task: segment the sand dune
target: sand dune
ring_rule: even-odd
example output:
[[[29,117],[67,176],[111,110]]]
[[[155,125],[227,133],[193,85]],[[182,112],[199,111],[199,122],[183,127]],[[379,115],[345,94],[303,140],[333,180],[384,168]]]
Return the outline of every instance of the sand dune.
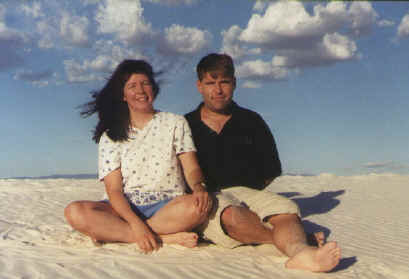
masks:
[[[135,245],[123,244],[109,244],[96,248],[89,239],[71,229],[65,222],[63,216],[63,208],[72,200],[87,199],[96,200],[100,198],[104,189],[102,184],[92,179],[0,179],[0,278],[202,278],[397,278],[402,279],[409,278],[409,266],[407,262],[409,247],[409,205],[407,201],[409,192],[409,176],[386,174],[374,174],[361,176],[343,177],[326,174],[308,177],[296,176],[282,176],[270,185],[269,189],[291,198],[301,206],[305,228],[309,231],[323,230],[330,240],[337,240],[343,251],[343,258],[338,268],[333,272],[326,274],[318,274],[284,269],[285,258],[272,245],[244,246],[231,250],[205,244],[193,249],[176,246],[166,246],[154,254],[144,256]]]

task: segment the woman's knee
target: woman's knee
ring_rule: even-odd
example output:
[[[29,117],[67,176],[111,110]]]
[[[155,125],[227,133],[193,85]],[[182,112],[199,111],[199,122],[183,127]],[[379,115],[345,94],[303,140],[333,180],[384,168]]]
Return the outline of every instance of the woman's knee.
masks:
[[[180,201],[181,203],[181,210],[183,210],[185,216],[184,217],[189,219],[196,223],[203,223],[207,218],[210,210],[206,211],[201,211],[196,199],[193,195],[187,195]]]
[[[80,229],[86,226],[87,223],[85,219],[86,209],[83,202],[79,201],[74,201],[67,205],[67,206],[64,211],[64,215],[69,224],[76,229]]]

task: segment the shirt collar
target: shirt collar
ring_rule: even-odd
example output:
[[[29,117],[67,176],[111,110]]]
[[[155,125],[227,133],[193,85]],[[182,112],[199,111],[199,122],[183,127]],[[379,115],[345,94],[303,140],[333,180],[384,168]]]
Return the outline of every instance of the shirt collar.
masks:
[[[194,112],[195,117],[197,120],[201,120],[200,113],[200,111],[202,107],[204,104],[204,102],[201,102],[197,107],[195,111]],[[236,102],[232,101],[231,104],[231,110],[233,115],[236,111],[237,113],[238,108],[240,108],[237,104]]]

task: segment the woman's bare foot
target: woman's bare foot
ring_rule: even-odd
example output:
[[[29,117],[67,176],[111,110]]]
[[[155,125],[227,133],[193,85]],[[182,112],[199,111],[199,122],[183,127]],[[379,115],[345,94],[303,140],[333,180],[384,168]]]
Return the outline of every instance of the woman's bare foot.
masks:
[[[320,231],[320,232],[311,233],[307,234],[307,243],[311,246],[318,247],[322,247],[325,243],[325,236],[324,232]]]
[[[341,251],[336,242],[329,242],[318,248],[314,247],[308,246],[303,249],[298,253],[289,259],[286,263],[285,267],[292,269],[299,269],[306,270],[314,272],[325,272],[331,270],[338,265],[341,257]]]
[[[168,244],[178,244],[185,247],[192,248],[197,246],[198,239],[198,235],[196,233],[192,232],[179,232],[179,233],[163,235],[159,235],[163,243]]]
[[[98,240],[94,238],[91,238],[92,241],[95,247],[100,247],[106,243],[103,241]]]

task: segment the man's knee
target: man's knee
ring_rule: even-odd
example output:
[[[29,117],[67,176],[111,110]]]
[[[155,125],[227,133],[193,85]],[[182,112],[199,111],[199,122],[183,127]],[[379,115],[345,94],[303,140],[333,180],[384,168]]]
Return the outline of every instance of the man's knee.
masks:
[[[259,216],[255,213],[249,210],[248,208],[240,206],[230,206],[223,210],[223,211],[221,215],[221,222],[222,226],[225,231],[228,231],[236,229],[241,229],[242,224],[247,226],[250,223],[257,222],[261,222]]]
[[[268,217],[268,222],[273,225],[276,224],[286,222],[294,222],[299,223],[301,222],[300,217],[296,214],[288,213],[285,214],[278,214],[271,216]]]

